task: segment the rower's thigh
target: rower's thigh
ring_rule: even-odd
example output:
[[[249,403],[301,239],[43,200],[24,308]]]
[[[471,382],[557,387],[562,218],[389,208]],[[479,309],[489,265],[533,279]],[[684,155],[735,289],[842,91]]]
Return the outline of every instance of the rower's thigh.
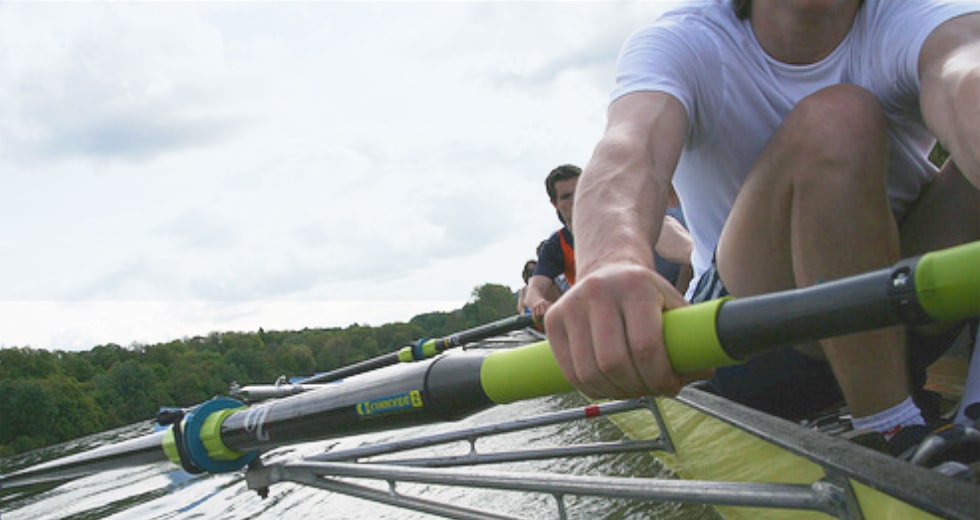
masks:
[[[720,238],[717,254],[718,267],[722,279],[733,295],[741,296],[797,287],[797,277],[794,271],[794,249],[801,233],[818,234],[827,231],[818,223],[830,217],[826,227],[835,228],[834,219],[848,218],[855,210],[867,207],[870,200],[877,200],[888,216],[884,182],[887,163],[887,127],[879,102],[870,92],[852,85],[839,85],[824,89],[802,100],[786,118],[755,162],[742,185]]]
[[[980,191],[967,180],[950,159],[943,167],[934,181],[928,185],[913,206],[900,227],[902,257],[919,255],[930,251],[980,239]]]

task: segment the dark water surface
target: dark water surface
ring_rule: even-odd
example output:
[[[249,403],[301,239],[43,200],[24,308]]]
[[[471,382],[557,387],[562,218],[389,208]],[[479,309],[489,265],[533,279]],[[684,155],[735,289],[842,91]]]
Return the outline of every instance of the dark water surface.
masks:
[[[0,500],[0,516],[3,520],[71,518],[76,519],[278,519],[282,518],[365,519],[427,519],[436,517],[292,483],[274,483],[266,500],[247,488],[242,473],[191,476],[166,463],[106,472],[56,486],[4,492]],[[576,395],[538,399],[496,407],[458,422],[351,437],[338,441],[308,443],[270,451],[262,459],[267,462],[296,461],[305,456],[403,438],[407,435],[425,435],[555,411],[585,403]],[[398,492],[524,518],[559,518],[554,499],[551,495],[419,484],[397,484]],[[486,470],[553,472],[565,474],[658,477],[666,475],[659,462],[648,453],[638,453],[490,465]],[[480,452],[529,447],[545,447],[621,439],[621,432],[605,419],[579,421],[490,437],[479,441]],[[601,518],[616,519],[653,518],[674,520],[717,517],[711,509],[697,506],[645,503],[584,497],[565,497],[568,518],[586,519]],[[153,426],[148,421],[0,461],[0,473],[93,447],[149,433]],[[447,447],[427,448],[429,455],[447,455]],[[385,489],[384,483],[361,481],[357,483]],[[469,447],[463,442],[453,454],[465,454]]]

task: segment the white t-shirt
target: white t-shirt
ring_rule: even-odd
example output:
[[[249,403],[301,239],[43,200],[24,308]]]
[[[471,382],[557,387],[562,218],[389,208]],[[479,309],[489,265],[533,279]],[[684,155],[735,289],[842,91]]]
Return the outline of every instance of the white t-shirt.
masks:
[[[722,229],[745,175],[784,118],[801,99],[827,86],[844,83],[857,84],[878,96],[889,122],[890,158],[887,188],[893,211],[901,218],[937,170],[927,159],[935,139],[925,127],[919,107],[918,55],[926,38],[941,22],[967,12],[980,10],[980,2],[937,0],[866,0],[845,40],[825,60],[809,65],[789,65],[772,59],[760,46],[748,21],[737,19],[730,0],[698,0],[672,11],[632,35],[621,50],[613,100],[635,91],[662,91],[678,99],[687,112],[689,130],[674,180],[694,243],[693,264],[696,280],[710,265]]]

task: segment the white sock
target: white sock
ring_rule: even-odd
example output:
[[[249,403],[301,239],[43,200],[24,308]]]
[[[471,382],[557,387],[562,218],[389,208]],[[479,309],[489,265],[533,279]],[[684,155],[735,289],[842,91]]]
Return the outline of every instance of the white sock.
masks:
[[[910,396],[897,405],[869,416],[852,418],[852,425],[855,430],[870,429],[881,432],[888,440],[904,426],[925,425],[921,412]]]
[[[975,342],[960,408],[954,420],[954,423],[964,425],[972,425],[973,421],[965,416],[964,412],[966,407],[975,403],[980,403],[980,334],[977,335]]]

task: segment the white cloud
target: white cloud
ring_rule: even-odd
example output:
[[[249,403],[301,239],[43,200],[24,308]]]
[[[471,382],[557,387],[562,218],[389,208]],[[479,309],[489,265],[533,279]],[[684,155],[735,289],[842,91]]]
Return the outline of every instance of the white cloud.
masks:
[[[462,305],[475,285],[490,282],[516,287],[523,262],[558,224],[543,190],[543,178],[557,163],[585,163],[601,130],[617,47],[630,32],[666,6],[662,3],[585,2],[99,3],[0,3],[0,212],[0,308],[0,346],[83,348],[104,342],[160,341],[218,330],[340,325],[405,320],[419,312]],[[337,309],[359,309],[360,317]]]

